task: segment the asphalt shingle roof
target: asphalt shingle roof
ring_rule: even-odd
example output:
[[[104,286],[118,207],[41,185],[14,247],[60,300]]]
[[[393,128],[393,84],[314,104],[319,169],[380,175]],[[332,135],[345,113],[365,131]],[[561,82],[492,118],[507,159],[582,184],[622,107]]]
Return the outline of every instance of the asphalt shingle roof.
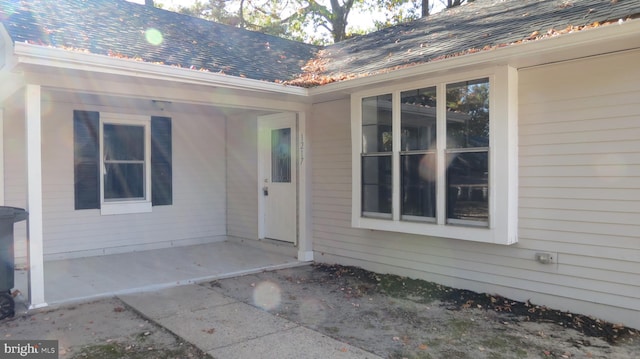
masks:
[[[472,49],[480,50],[521,41],[530,37],[535,31],[542,35],[551,29],[563,30],[570,26],[582,26],[611,20],[626,19],[631,15],[640,14],[640,0],[478,0],[412,22],[388,28],[371,34],[355,37],[328,47],[320,56],[324,68],[321,72],[326,75],[341,73],[352,75],[360,75],[379,72],[383,70],[415,63],[423,63],[448,56],[468,52]]]
[[[123,0],[22,0],[4,0],[0,7],[0,18],[7,28],[14,42],[25,42],[87,51],[91,53],[115,56],[202,70],[268,81],[285,80],[295,77],[307,60],[316,54],[318,47],[273,36],[241,29]],[[158,34],[162,35],[162,42],[158,45],[151,44],[159,39]]]
[[[636,17],[640,14],[640,0],[479,0],[415,21],[354,38],[323,48],[211,22],[164,10],[119,0],[4,0],[0,7],[0,18],[14,42],[25,42],[164,64],[268,81],[285,82],[302,78],[298,85],[313,86],[323,82],[304,81],[303,73],[339,78],[338,73],[347,77],[362,76],[416,63],[423,63],[450,56],[533,39],[536,32],[543,35],[551,29],[561,30],[571,26],[593,25],[594,23]],[[158,38],[158,34],[162,35],[162,43],[152,44]]]

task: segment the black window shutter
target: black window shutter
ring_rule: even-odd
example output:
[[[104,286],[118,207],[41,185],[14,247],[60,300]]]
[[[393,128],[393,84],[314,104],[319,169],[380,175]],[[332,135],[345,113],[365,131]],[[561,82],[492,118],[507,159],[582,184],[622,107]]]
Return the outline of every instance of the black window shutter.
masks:
[[[74,139],[74,177],[75,209],[95,209],[100,208],[99,155],[99,113],[91,111],[82,111],[74,110],[74,119],[73,123]]]
[[[165,117],[157,117],[153,116],[151,119],[151,171],[152,193],[152,206],[163,205],[172,205],[172,147],[171,118]]]

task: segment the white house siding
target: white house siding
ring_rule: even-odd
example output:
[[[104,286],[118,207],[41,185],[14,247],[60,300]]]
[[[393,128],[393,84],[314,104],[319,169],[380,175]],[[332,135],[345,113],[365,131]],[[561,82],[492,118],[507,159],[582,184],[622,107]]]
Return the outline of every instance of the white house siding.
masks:
[[[549,284],[562,283],[565,287],[560,294],[567,297],[609,304],[614,319],[640,327],[640,104],[640,51],[635,51],[520,71],[521,90],[520,97],[520,236],[523,247],[538,248],[557,253],[557,266],[553,276],[544,282]]]
[[[454,287],[499,294],[516,299],[592,315],[638,328],[640,324],[640,186],[640,90],[640,52],[634,52],[528,69],[519,70],[520,98],[520,194],[519,243],[507,246],[351,228],[351,176],[349,99],[314,105],[310,128],[313,158],[313,229],[315,258],[319,262],[332,262],[360,266],[367,269],[425,279]],[[542,251],[553,253],[556,263],[544,265],[535,261],[535,254]]]
[[[26,205],[26,148],[24,144],[25,134],[25,126],[23,105],[24,101],[20,92],[5,102],[3,121],[3,127],[4,137],[3,141],[4,159],[4,172],[3,174],[5,183],[4,194],[5,201],[4,205],[24,208]],[[15,253],[18,258],[15,262],[19,265],[24,265],[27,252],[26,243],[26,222],[22,221],[14,224],[15,249]]]
[[[256,115],[250,116],[236,116],[230,117],[227,123],[227,161],[228,205],[227,209],[228,227],[228,234],[235,237],[254,239],[258,239],[258,207],[257,184],[257,120]]]
[[[132,108],[120,108],[49,102],[45,100],[42,107],[43,175],[43,218],[45,259],[104,254],[205,242],[220,239],[226,234],[225,119],[204,113],[144,113]],[[99,210],[74,210],[73,150],[73,109],[107,112],[167,116],[172,118],[173,194],[173,204],[166,206],[154,206],[151,213],[102,216]],[[10,197],[19,195],[19,191],[12,195],[13,188],[22,188],[24,179],[20,161],[11,161],[5,174],[10,184],[6,187]],[[23,126],[9,127],[10,133],[4,132],[7,139],[24,139]],[[48,98],[45,92],[43,99]]]

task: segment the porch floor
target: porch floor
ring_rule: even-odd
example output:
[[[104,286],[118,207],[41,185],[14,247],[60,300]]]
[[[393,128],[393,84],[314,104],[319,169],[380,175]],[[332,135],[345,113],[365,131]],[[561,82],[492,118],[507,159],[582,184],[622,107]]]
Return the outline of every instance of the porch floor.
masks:
[[[286,268],[306,264],[297,260],[297,249],[292,245],[272,243],[262,241],[227,238],[226,240],[204,244],[100,256],[50,261],[45,261],[45,299],[48,305],[53,305],[121,294],[154,290],[175,286],[247,274],[267,270]],[[27,297],[27,272],[16,272],[16,287]]]

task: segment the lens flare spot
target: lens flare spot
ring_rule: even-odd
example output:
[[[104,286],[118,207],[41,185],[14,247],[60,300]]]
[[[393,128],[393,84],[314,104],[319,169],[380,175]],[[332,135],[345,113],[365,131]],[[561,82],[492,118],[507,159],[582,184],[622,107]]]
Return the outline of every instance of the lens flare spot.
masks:
[[[254,304],[266,310],[270,310],[274,309],[280,305],[281,299],[281,291],[280,287],[276,284],[267,280],[256,285],[253,295]]]
[[[146,30],[145,35],[146,41],[155,46],[159,46],[163,41],[163,37],[162,33],[158,30],[153,28],[150,28]]]

